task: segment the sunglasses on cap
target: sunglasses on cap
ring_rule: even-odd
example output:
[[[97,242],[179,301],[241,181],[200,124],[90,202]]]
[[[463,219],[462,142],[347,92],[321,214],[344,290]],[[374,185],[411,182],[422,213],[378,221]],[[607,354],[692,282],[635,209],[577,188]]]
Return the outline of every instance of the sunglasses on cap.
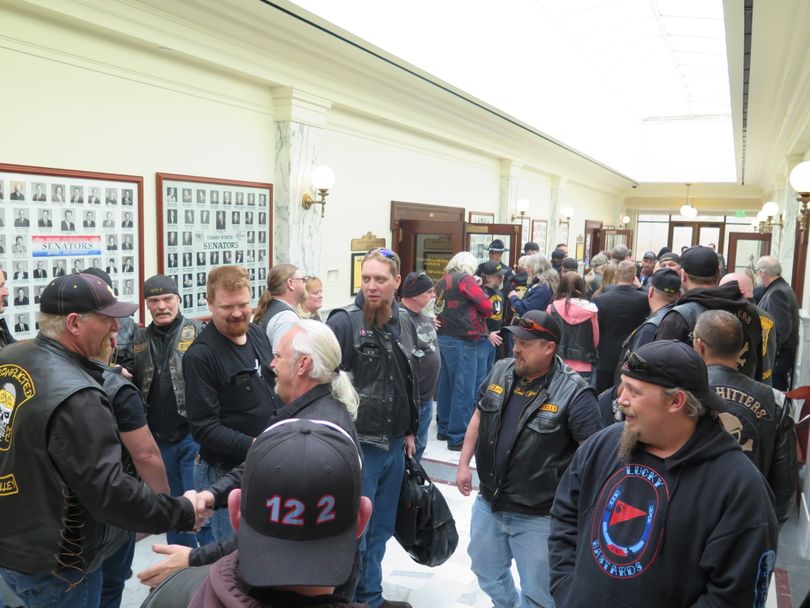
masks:
[[[551,336],[551,340],[557,342],[559,341],[559,337],[552,332],[535,321],[524,317],[514,316],[511,325],[516,326],[532,331],[536,331]]]
[[[676,381],[669,375],[665,369],[654,368],[642,357],[635,352],[630,352],[626,357],[621,369],[636,373],[649,374],[655,376],[662,376],[671,382],[673,386],[680,386],[681,383]]]

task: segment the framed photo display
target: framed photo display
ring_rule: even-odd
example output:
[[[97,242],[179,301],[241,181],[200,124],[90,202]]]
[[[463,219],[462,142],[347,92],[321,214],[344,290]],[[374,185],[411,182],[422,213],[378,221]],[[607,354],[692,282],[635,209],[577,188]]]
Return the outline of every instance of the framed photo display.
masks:
[[[547,250],[547,220],[532,220],[532,241],[538,244],[540,253],[544,255],[551,255]]]
[[[39,330],[39,304],[42,290],[53,278],[93,267],[107,271],[111,278],[115,294],[123,301],[141,302],[141,287],[143,283],[142,220],[143,194],[143,177],[135,176],[6,164],[0,164],[0,268],[6,276],[8,289],[8,324],[17,339],[33,338]],[[140,308],[140,321],[144,322],[144,310]]]
[[[158,271],[171,277],[177,282],[184,315],[195,318],[210,317],[206,294],[207,274],[214,267],[233,264],[244,267],[250,275],[252,299],[254,306],[265,289],[268,269],[272,259],[272,200],[273,189],[272,184],[192,176],[157,173]]]
[[[495,216],[494,212],[487,212],[469,211],[468,216],[470,223],[489,224],[493,224]]]

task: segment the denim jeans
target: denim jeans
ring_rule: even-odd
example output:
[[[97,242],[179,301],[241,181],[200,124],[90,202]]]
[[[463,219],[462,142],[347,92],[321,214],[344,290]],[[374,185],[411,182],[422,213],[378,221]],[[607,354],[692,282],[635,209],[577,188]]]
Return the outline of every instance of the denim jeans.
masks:
[[[482,342],[481,347],[486,353],[486,359],[483,364],[484,374],[481,380],[487,375],[494,365],[496,354],[496,347],[491,344],[488,339],[485,338]],[[480,386],[480,382],[477,383],[476,389]]]
[[[131,565],[134,557],[135,541],[135,533],[131,531],[129,540],[119,548],[116,552],[105,559],[101,566],[103,582],[99,608],[118,608],[121,603],[125,582],[131,575]]]
[[[439,335],[439,339],[442,364],[440,373],[437,404],[437,412],[438,432],[447,436],[448,444],[459,444],[463,441],[467,426],[474,410],[474,404],[477,387],[479,359],[485,353],[479,342]]]
[[[361,443],[364,461],[363,466],[362,494],[371,500],[373,507],[371,518],[366,531],[361,539],[360,548],[362,564],[360,576],[354,601],[360,603],[367,603],[370,608],[378,608],[382,601],[382,563],[387,542],[393,535],[395,527],[399,496],[404,474],[405,459],[404,452],[404,438],[391,439],[387,449],[366,443]]]
[[[199,445],[194,441],[189,433],[182,439],[176,442],[156,441],[161,453],[167,475],[171,496],[181,496],[185,491],[195,489],[195,458],[199,450]],[[212,534],[209,526],[205,526],[199,533],[167,531],[167,543],[183,545],[188,547],[195,548],[199,545],[207,544],[213,540]]]
[[[507,512],[492,512],[489,503],[479,495],[473,506],[470,528],[470,542],[468,548],[473,571],[477,576],[480,588],[491,598],[495,608],[551,608],[555,605],[549,591],[548,539],[550,527],[550,516],[533,516]],[[521,591],[519,595],[511,573],[511,563],[514,558],[520,578]]]
[[[78,581],[82,578],[82,573],[66,570],[59,571],[64,580],[51,574],[26,574],[0,567],[0,574],[9,586],[28,607],[45,608],[51,606],[62,608],[95,608],[99,606],[102,587],[102,571],[100,567],[84,576],[84,579],[73,587],[69,587],[69,583]]]
[[[429,400],[421,402],[419,410],[419,427],[416,439],[416,445],[415,460],[420,461],[428,442],[428,433],[433,411],[433,400]]]
[[[199,458],[199,462],[194,462],[194,486],[197,491],[201,491],[210,487],[212,483],[229,471],[227,470],[221,470],[218,466],[210,464]],[[234,531],[231,525],[227,507],[215,510],[209,521],[212,538],[215,541],[221,541],[226,540],[234,535]]]

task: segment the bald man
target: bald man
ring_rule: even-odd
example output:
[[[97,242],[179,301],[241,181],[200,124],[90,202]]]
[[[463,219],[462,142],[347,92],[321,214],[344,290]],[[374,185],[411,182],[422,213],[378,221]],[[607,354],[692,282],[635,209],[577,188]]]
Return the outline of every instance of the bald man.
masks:
[[[773,385],[773,373],[778,345],[774,330],[775,322],[773,317],[765,310],[754,303],[753,292],[753,282],[748,274],[736,272],[727,274],[719,281],[721,286],[734,280],[739,284],[741,295],[754,305],[759,317],[762,330],[762,369],[761,382],[769,385]]]

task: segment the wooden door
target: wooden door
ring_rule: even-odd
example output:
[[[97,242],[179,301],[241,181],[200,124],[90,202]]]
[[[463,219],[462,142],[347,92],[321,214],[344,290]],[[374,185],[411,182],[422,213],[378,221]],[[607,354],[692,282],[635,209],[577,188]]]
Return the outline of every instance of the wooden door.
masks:
[[[755,269],[756,262],[761,256],[770,254],[771,246],[771,234],[729,232],[729,236],[728,256],[726,260],[727,272],[742,272],[747,268]]]
[[[463,226],[449,222],[445,222],[414,220],[400,220],[401,236],[398,253],[401,259],[402,265],[401,273],[403,278],[411,271],[423,271],[435,281],[443,275],[446,264],[454,255],[462,250],[462,231]]]

